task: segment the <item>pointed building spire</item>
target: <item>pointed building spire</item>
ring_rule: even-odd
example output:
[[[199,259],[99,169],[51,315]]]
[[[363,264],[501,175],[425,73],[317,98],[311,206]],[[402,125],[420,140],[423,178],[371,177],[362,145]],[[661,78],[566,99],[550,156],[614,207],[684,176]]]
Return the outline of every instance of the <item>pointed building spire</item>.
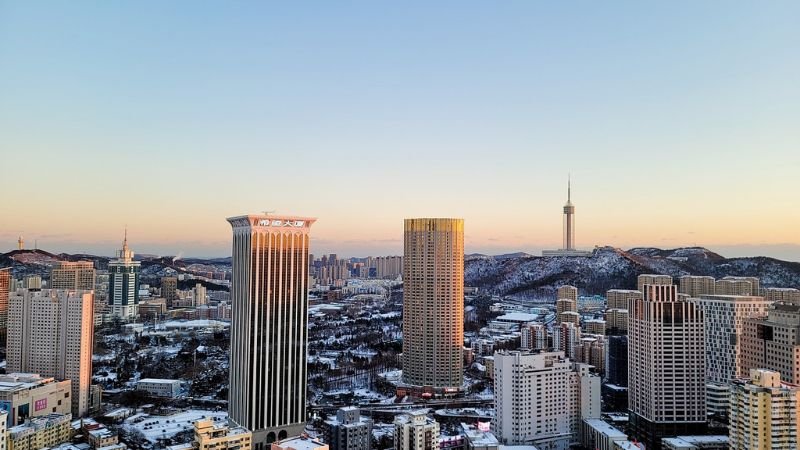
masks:
[[[568,203],[572,202],[571,201],[571,174],[568,173]]]
[[[125,226],[124,232],[123,251],[127,251],[128,247],[127,242],[127,226]]]

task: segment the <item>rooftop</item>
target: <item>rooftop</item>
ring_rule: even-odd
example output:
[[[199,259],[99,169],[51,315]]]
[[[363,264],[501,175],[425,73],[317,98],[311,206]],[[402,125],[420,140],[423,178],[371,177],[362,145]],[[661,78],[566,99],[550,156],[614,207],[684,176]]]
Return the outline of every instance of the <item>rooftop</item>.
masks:
[[[612,438],[621,437],[619,438],[627,439],[627,435],[623,432],[604,421],[600,419],[584,419],[584,422],[592,428],[605,435]]]
[[[276,445],[282,448],[291,448],[297,450],[314,450],[320,447],[327,447],[327,445],[321,441],[308,437],[294,437],[276,443]]]

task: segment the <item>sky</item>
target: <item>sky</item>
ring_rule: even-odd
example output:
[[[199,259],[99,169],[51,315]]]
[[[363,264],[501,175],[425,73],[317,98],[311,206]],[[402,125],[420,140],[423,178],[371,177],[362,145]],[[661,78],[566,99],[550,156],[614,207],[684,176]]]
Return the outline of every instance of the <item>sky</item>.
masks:
[[[767,255],[800,262],[800,55],[800,2],[469,1],[349,2],[66,1],[36,2],[0,0],[0,252],[15,249],[19,234],[32,246],[56,252],[87,252],[110,255],[119,247],[126,226],[133,251],[160,255],[229,256],[232,235],[226,217],[268,210],[318,218],[312,229],[312,252],[351,256],[402,254],[403,217],[464,217],[466,251],[494,254],[560,247],[567,175],[571,173],[578,248],[598,245],[674,247],[699,244],[728,256]]]

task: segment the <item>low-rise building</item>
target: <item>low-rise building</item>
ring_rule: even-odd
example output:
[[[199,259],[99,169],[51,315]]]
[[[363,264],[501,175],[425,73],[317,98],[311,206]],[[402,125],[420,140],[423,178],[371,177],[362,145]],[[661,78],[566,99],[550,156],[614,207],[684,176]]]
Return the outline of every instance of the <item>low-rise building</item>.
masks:
[[[329,446],[321,441],[310,437],[300,436],[302,437],[295,437],[275,442],[271,444],[271,450],[329,450]]]
[[[614,443],[627,441],[627,435],[623,432],[609,424],[601,419],[594,418],[592,419],[584,419],[582,423],[581,438],[581,443],[584,447],[599,450],[614,450]]]
[[[8,412],[6,426],[11,427],[21,424],[28,418],[46,416],[53,413],[62,414],[68,414],[71,410],[71,384],[70,380],[58,381],[51,377],[42,377],[38,374],[20,373],[0,374],[0,402]]]
[[[8,429],[7,450],[39,450],[45,448],[49,448],[70,441],[72,431],[71,422],[72,415],[70,413],[64,414],[58,414],[54,413],[46,416],[31,418],[27,420],[24,424],[15,426]]]
[[[154,396],[163,397],[174,398],[178,396],[181,388],[181,380],[145,378],[140,380],[137,384],[136,390],[145,391]]]
[[[252,445],[252,433],[246,429],[241,427],[231,427],[224,425],[215,424],[213,420],[209,419],[203,419],[194,422],[194,448],[198,450],[250,450]]]
[[[722,435],[701,435],[699,436],[680,436],[672,438],[666,438],[662,439],[662,445],[665,450],[727,450],[729,442],[728,436]]]

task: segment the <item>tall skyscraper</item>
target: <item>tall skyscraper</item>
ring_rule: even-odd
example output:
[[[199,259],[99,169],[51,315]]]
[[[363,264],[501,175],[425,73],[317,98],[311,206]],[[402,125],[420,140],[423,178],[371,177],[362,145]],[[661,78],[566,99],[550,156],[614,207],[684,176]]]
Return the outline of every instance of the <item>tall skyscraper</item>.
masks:
[[[404,230],[403,315],[403,383],[414,386],[428,386],[438,389],[461,389],[463,382],[463,371],[464,251],[464,219],[429,218],[405,219]]]
[[[726,417],[729,406],[729,385],[734,379],[747,376],[748,370],[745,365],[742,344],[744,321],[750,318],[762,318],[766,316],[769,303],[763,297],[719,295],[701,295],[697,298],[691,298],[690,301],[698,305],[702,312],[705,322],[704,326],[707,408],[707,414],[722,417]]]
[[[310,227],[317,219],[291,216],[247,215],[229,218],[233,233],[231,299],[232,311],[229,398],[229,416],[235,423],[252,431],[254,450],[265,450],[269,443],[300,435],[306,423],[306,397],[307,381],[306,354],[307,344],[308,280]]]
[[[642,284],[643,299],[630,299],[628,338],[628,370],[630,422],[634,437],[644,442],[648,448],[661,449],[661,437],[670,435],[689,434],[702,431],[706,420],[704,323],[701,310],[693,303],[679,299],[676,286],[659,279],[661,285]]]
[[[70,262],[62,261],[57,263],[52,270],[48,288],[53,289],[86,290],[94,290],[96,282],[96,273],[93,262],[89,261]]]
[[[583,419],[600,417],[600,378],[589,373],[589,365],[571,362],[562,352],[539,352],[501,351],[494,354],[495,418],[492,422],[493,430],[500,442],[509,445],[533,445],[539,448],[566,450],[579,439],[578,434],[580,424]]]
[[[177,277],[161,277],[161,295],[166,301],[168,307],[172,307],[174,302],[178,297],[177,293],[177,289],[178,283]]]
[[[135,318],[138,314],[139,292],[138,293],[139,284],[140,262],[133,261],[134,253],[129,249],[127,241],[127,231],[126,231],[122,249],[117,252],[117,258],[109,263],[109,284],[108,305],[111,315],[126,320]]]
[[[734,382],[731,391],[729,437],[729,448],[733,450],[760,450],[765,449],[780,450],[798,449],[800,426],[800,386],[781,383],[781,375],[777,372],[760,369],[755,369],[750,372],[750,379],[741,379]]]
[[[10,292],[11,277],[10,268],[0,269],[0,346],[5,346],[7,338],[8,312],[9,290]]]
[[[71,381],[71,392],[72,412],[75,417],[82,417],[88,413],[92,366],[93,329],[93,295],[91,291],[57,290],[33,290],[21,289],[10,295],[9,304],[9,326],[7,355],[9,372],[37,373],[47,377]]]

